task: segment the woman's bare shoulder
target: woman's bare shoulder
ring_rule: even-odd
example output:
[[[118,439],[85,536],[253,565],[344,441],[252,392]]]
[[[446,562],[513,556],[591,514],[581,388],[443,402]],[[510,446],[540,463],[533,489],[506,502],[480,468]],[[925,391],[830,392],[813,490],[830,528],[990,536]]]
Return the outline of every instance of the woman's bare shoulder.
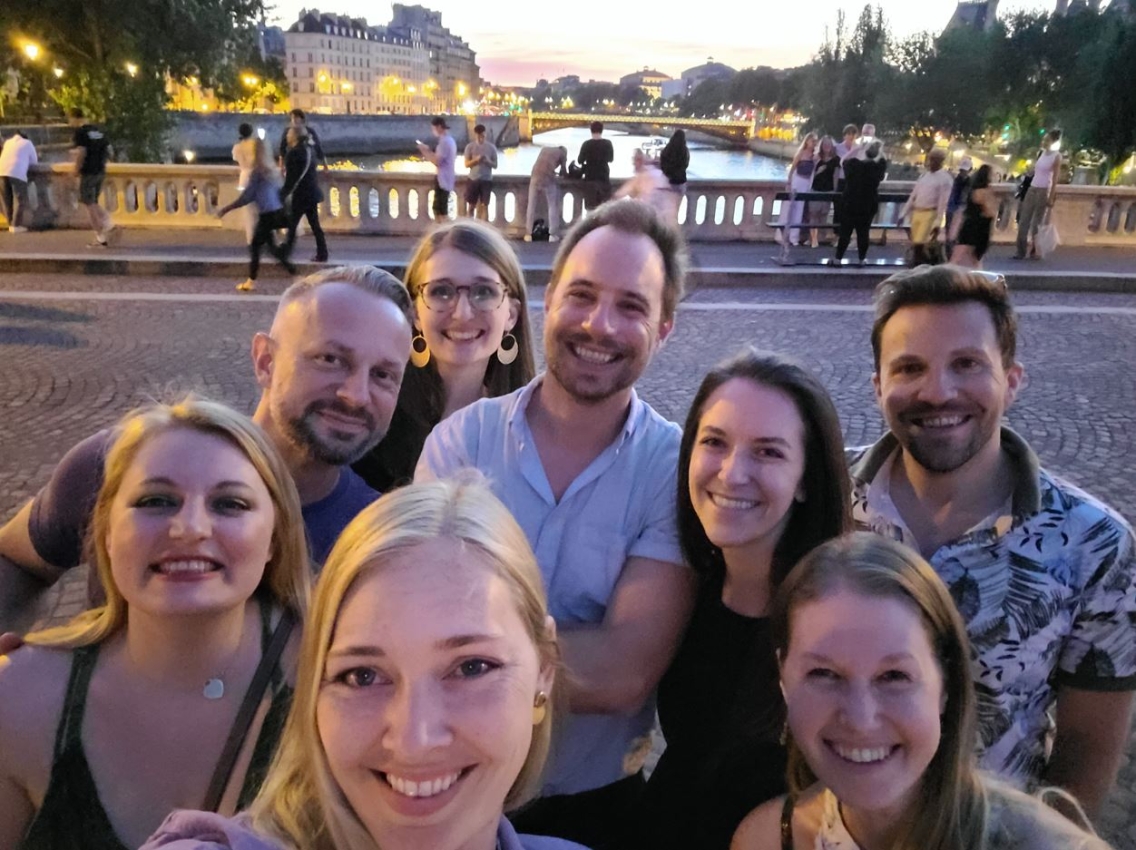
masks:
[[[61,707],[70,671],[72,655],[70,651],[30,645],[26,645],[0,658],[0,738],[4,737],[8,730],[25,730],[42,726],[46,714],[56,720]]]
[[[786,797],[782,796],[763,803],[744,818],[735,833],[731,843],[731,850],[777,850],[781,847],[780,834],[780,821]]]

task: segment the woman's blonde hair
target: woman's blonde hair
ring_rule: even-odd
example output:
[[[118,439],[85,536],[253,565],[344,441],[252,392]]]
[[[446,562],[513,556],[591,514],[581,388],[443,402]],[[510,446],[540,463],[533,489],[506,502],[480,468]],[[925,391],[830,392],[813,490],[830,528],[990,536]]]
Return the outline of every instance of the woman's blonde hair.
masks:
[[[69,624],[27,635],[27,643],[71,649],[104,641],[127,625],[127,602],[115,583],[106,543],[112,506],[127,472],[144,445],[158,435],[180,429],[190,430],[220,437],[243,452],[267,487],[275,513],[271,555],[258,590],[302,620],[307,608],[312,577],[298,493],[286,465],[263,431],[249,418],[220,403],[191,396],[173,404],[153,403],[130,412],[121,420],[105,460],[103,481],[95,503],[87,547],[106,595],[106,603],[76,616]]]
[[[771,633],[779,658],[784,658],[789,649],[794,612],[801,606],[844,588],[869,597],[897,599],[917,609],[942,672],[946,703],[942,714],[940,744],[921,780],[919,794],[910,811],[919,815],[902,826],[892,850],[976,850],[985,846],[987,803],[983,783],[976,769],[976,702],[970,668],[970,650],[964,623],[945,585],[919,554],[898,543],[869,532],[857,532],[822,543],[795,566],[778,589],[771,611]],[[788,778],[791,791],[799,794],[819,780],[790,736]]]
[[[434,539],[452,539],[484,556],[508,586],[543,667],[556,666],[558,655],[555,637],[547,627],[547,604],[541,576],[527,538],[510,513],[475,472],[459,478],[411,485],[393,491],[363,510],[346,528],[332,550],[321,573],[308,628],[304,635],[294,701],[282,738],[282,743],[261,791],[249,810],[254,828],[295,850],[362,850],[376,845],[333,777],[317,730],[317,708],[328,653],[343,602],[356,584],[385,565],[395,555]],[[503,802],[506,809],[516,808],[534,792],[548,753],[553,712],[549,711],[535,728],[526,761]]]

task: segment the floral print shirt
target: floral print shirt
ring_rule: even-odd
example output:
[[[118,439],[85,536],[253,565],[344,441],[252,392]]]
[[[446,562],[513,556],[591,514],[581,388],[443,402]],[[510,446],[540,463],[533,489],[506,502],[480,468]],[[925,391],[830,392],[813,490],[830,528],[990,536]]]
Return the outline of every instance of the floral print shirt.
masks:
[[[1039,468],[1037,457],[1023,439],[1007,427],[1002,429],[1002,447],[1015,464],[1016,482],[1009,514],[989,517],[960,538],[937,549],[928,560],[947,585],[965,621],[972,647],[973,671],[978,700],[980,765],[1022,788],[1033,786],[1042,776],[1054,727],[1050,714],[1061,686],[1093,691],[1136,691],[1136,547],[1132,529],[1119,514],[1079,489]],[[888,488],[892,463],[899,454],[898,441],[889,433],[873,446],[849,451],[853,491],[853,515],[857,526],[919,548],[891,499]]]

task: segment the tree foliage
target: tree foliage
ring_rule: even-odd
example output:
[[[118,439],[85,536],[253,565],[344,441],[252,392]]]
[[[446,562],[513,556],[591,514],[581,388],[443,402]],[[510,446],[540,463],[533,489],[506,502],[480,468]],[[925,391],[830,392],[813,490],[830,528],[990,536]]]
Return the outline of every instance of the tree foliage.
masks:
[[[236,88],[241,63],[249,60],[255,44],[255,22],[264,10],[262,0],[2,0],[5,20],[17,36],[37,42],[44,49],[43,61],[61,69],[64,76],[52,81],[49,93],[65,108],[79,106],[94,119],[105,122],[111,139],[132,158],[150,159],[158,155],[166,123],[162,110],[166,102],[165,80],[197,77],[205,88]]]
[[[1019,12],[1006,17],[987,31],[961,26],[936,35],[921,33],[902,40],[893,39],[880,7],[865,6],[851,31],[842,12],[812,61],[801,72],[800,108],[812,127],[835,133],[846,123],[874,122],[882,133],[914,137],[927,150],[940,136],[987,137],[1011,154],[1032,157],[1044,128],[1061,126],[1070,146],[1102,150],[1115,164],[1136,146],[1136,18],[1120,10],[1086,11],[1064,15]]]

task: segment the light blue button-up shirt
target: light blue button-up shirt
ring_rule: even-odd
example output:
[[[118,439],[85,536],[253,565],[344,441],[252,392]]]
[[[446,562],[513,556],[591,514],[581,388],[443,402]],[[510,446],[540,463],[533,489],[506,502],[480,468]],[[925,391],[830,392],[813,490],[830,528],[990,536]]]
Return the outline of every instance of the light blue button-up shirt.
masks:
[[[477,401],[441,422],[427,439],[415,474],[416,482],[442,477],[464,467],[476,467],[488,477],[493,490],[513,514],[529,539],[544,577],[552,616],[561,625],[600,623],[627,559],[638,557],[683,564],[676,523],[676,478],[681,429],[655,412],[633,392],[629,414],[620,434],[571,484],[558,503],[554,497],[525,414],[533,393],[544,377],[540,377],[511,395]],[[649,740],[655,709],[653,698],[634,716],[610,714],[573,714],[561,717],[542,795],[577,793],[606,785],[638,770]]]

